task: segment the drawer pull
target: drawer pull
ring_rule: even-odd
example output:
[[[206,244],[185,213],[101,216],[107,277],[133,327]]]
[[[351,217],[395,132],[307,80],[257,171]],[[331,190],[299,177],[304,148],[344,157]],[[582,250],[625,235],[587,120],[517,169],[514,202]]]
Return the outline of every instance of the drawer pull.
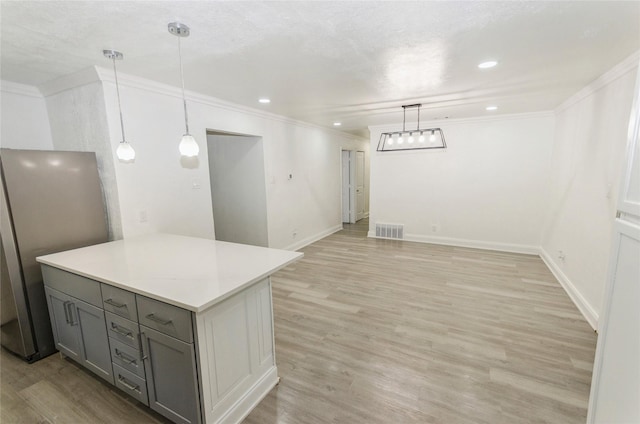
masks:
[[[168,325],[172,323],[172,320],[165,320],[160,318],[154,317],[156,316],[152,313],[147,315],[146,314],[146,318],[159,324],[164,325]]]
[[[121,329],[122,328],[113,322],[111,322],[111,326],[110,330],[126,337],[133,338],[133,333],[129,331]]]
[[[125,303],[121,303],[117,302],[110,298],[103,301],[108,304],[117,308],[120,308],[127,307],[127,304]]]
[[[121,383],[124,386],[130,390],[135,391],[136,391],[139,393],[141,393],[139,385],[133,385],[129,383],[126,379],[126,378],[121,375],[118,375],[118,379]]]
[[[136,359],[133,359],[129,357],[118,349],[116,347],[115,351],[115,355],[117,356],[123,361],[130,365],[136,363]]]

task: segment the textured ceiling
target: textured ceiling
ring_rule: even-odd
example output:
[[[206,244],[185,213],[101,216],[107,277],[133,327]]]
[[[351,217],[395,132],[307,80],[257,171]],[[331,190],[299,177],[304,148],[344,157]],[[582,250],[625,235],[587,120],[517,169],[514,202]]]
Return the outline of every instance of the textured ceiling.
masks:
[[[115,2],[111,1],[1,1],[1,79],[36,86],[93,65],[110,66],[102,54],[103,48],[123,51],[125,58],[118,66],[119,71],[168,84],[179,86],[177,38],[167,32],[167,23],[178,20],[191,27],[191,37],[182,40],[186,89],[325,126],[341,120],[343,130],[362,134],[368,125],[402,122],[402,104],[423,103],[422,119],[453,118],[549,110],[640,48],[640,2],[483,2],[442,2],[300,1],[296,2],[142,1]],[[490,58],[500,62],[496,68],[480,71],[476,64]],[[270,97],[271,105],[258,104],[258,97]],[[493,113],[484,110],[490,103],[500,107]]]

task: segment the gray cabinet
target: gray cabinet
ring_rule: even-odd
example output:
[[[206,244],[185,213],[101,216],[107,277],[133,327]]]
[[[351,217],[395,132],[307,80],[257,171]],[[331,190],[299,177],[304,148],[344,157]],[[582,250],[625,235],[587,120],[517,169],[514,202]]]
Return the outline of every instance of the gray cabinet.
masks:
[[[197,381],[194,343],[187,343],[147,327],[141,325],[141,334],[143,345],[149,402],[149,406],[154,410],[177,423],[200,423],[199,395]]]
[[[67,294],[58,291],[49,287],[45,287],[55,341],[56,345],[60,351],[80,363],[93,372],[113,384],[113,373],[111,363],[104,311],[97,307],[89,304]]]

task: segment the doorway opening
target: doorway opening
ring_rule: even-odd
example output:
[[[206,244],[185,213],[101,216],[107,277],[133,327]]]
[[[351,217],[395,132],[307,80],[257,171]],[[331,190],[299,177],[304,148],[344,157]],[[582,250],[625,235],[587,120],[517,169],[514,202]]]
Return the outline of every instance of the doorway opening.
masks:
[[[365,217],[365,189],[364,185],[365,177],[365,155],[364,151],[347,150],[342,150],[342,223],[354,223]]]
[[[209,171],[214,225],[216,240],[268,247],[267,206],[263,143],[262,137],[258,136],[231,133],[209,130],[207,134]]]

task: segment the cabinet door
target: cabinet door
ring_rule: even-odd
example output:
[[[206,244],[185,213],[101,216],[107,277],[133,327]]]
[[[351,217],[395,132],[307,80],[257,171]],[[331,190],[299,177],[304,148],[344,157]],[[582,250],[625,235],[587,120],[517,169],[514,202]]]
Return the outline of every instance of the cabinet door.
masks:
[[[200,423],[199,395],[197,383],[194,344],[186,343],[144,326],[140,326],[143,343],[143,354],[145,358],[145,369],[150,408],[177,423]]]
[[[59,351],[78,362],[81,362],[81,342],[77,331],[73,324],[73,298],[63,293],[57,291],[48,287],[45,287],[46,294],[52,328],[56,347]]]
[[[105,314],[103,310],[87,303],[78,300],[74,300],[74,306],[75,314],[73,323],[78,329],[82,344],[81,357],[81,363],[96,374],[113,384],[114,383],[110,351],[106,326]]]

